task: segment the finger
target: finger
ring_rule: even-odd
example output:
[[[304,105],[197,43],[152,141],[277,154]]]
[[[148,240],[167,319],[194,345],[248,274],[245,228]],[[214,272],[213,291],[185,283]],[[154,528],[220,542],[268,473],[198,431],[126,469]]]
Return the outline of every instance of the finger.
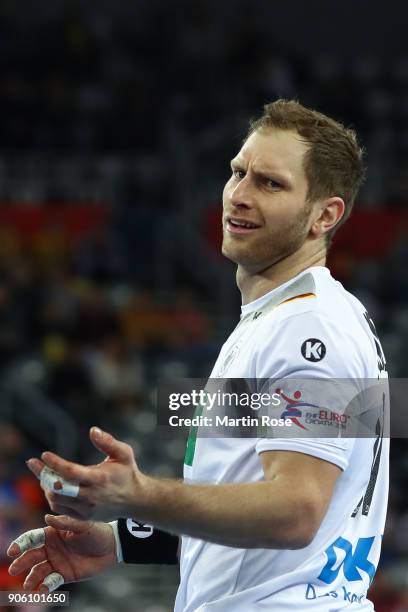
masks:
[[[56,504],[50,504],[52,511],[58,514],[62,514],[75,519],[82,520],[87,520],[88,518],[85,509],[82,514],[80,509],[76,510],[62,505]]]
[[[90,491],[83,488],[84,493],[84,497],[82,499],[78,497],[76,498],[68,497],[55,491],[47,490],[46,493],[46,498],[52,510],[55,505],[66,507],[76,511],[80,513],[92,507],[92,506],[87,500],[85,496],[86,491]]]
[[[25,552],[15,560],[13,562],[8,569],[8,573],[13,576],[17,575],[31,568],[35,564],[44,561],[46,557],[45,548],[41,547],[36,549],[29,550]]]
[[[26,590],[35,590],[38,585],[43,582],[44,578],[48,575],[52,573],[53,569],[48,560],[45,559],[31,567],[30,571],[26,577],[23,584],[23,588]]]
[[[116,439],[109,433],[103,431],[97,427],[92,427],[90,430],[90,438],[95,447],[99,450],[112,458],[124,463],[129,463],[133,456],[133,451],[129,445]]]
[[[45,542],[45,533],[44,528],[39,528],[37,529],[31,530],[24,533],[17,537],[8,548],[7,553],[10,556],[15,556],[32,548],[41,547]]]
[[[53,490],[59,490],[61,495],[73,497],[78,496],[79,490],[79,486],[66,480],[56,472],[48,467],[41,461],[35,458],[31,458],[26,462],[29,468],[40,481],[41,488],[46,492],[50,489]]]
[[[63,495],[59,495],[53,491],[47,491],[46,496],[51,510],[56,514],[65,514],[65,509],[67,515],[76,518],[88,518],[89,512],[93,510],[95,506],[84,499],[74,499],[70,497],[66,497]]]
[[[58,490],[59,494],[64,496],[71,497],[78,497],[79,491],[79,485],[68,481],[55,471],[46,466],[45,465],[40,474],[40,478],[41,486],[46,492],[49,491]]]
[[[45,577],[45,578],[39,587],[39,591],[44,592],[51,592],[55,590],[64,583],[64,579],[62,575],[58,572],[54,572]]]
[[[57,515],[45,514],[45,522],[50,526],[62,531],[69,531],[80,534],[88,530],[92,525],[92,521],[76,519],[66,515]]]
[[[34,566],[29,573],[26,578],[23,585],[24,590],[29,590],[31,591],[41,587],[44,585],[48,588],[49,592],[56,589],[59,586],[64,583],[64,577],[59,572],[54,572],[52,567],[48,560],[46,560]]]
[[[47,500],[52,507],[55,503],[56,504],[75,509],[79,507],[84,504],[77,498],[67,497],[60,493],[49,489],[46,492],[46,496]]]
[[[28,467],[38,479],[40,476],[41,472],[44,467],[44,463],[40,460],[36,458],[30,458],[26,463]]]
[[[90,485],[94,483],[96,475],[92,471],[90,467],[85,466],[72,462],[66,460],[51,452],[47,451],[42,453],[41,457],[47,467],[56,472],[65,479],[73,483],[77,484],[81,483]]]

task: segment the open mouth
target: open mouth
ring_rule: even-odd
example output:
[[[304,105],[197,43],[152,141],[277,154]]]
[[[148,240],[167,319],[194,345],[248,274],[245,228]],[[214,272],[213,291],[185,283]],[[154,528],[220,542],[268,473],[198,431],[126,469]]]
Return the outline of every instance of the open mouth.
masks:
[[[226,228],[230,233],[243,234],[252,232],[261,226],[252,222],[247,220],[232,218],[227,218]]]

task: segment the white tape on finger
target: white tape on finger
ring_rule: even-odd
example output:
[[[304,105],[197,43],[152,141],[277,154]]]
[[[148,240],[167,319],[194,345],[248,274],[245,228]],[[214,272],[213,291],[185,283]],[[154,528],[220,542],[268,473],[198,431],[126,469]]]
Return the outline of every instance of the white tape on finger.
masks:
[[[45,532],[44,528],[38,528],[24,533],[16,538],[13,543],[16,543],[20,548],[21,553],[34,548],[38,548],[45,544]]]
[[[50,574],[45,578],[40,586],[44,585],[48,587],[50,593],[51,592],[55,590],[64,583],[64,579],[62,575],[58,572],[54,572]]]
[[[60,495],[71,497],[77,497],[79,493],[79,485],[73,483],[66,480],[55,471],[45,466],[42,470],[40,474],[40,479],[41,485],[51,490]],[[62,489],[54,489],[54,484],[59,481],[62,485]]]

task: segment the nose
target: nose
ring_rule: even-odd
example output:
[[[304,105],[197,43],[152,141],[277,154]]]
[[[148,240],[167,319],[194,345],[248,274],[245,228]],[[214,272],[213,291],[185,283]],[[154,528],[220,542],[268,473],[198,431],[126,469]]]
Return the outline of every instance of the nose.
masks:
[[[253,187],[250,178],[247,174],[244,178],[240,180],[230,192],[230,201],[232,205],[236,208],[240,209],[245,208],[251,208],[254,203],[254,196]]]

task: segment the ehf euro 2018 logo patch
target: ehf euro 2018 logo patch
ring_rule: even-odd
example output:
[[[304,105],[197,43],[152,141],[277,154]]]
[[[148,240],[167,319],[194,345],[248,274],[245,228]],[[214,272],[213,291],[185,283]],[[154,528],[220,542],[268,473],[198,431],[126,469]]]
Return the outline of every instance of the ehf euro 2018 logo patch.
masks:
[[[276,391],[287,404],[280,417],[282,419],[289,419],[298,427],[307,431],[316,427],[327,429],[346,430],[348,426],[351,416],[343,413],[334,411],[328,408],[319,406],[315,404],[307,402],[301,400],[302,393],[298,390],[293,393],[293,399],[285,394],[279,387]],[[306,424],[312,426],[307,428]]]
[[[283,419],[289,419],[296,425],[305,430],[309,430],[305,425],[301,423],[299,419],[303,417],[302,408],[317,408],[318,406],[308,403],[300,401],[301,397],[301,391],[295,391],[292,398],[285,395],[281,389],[276,389],[276,393],[278,393],[287,403],[286,407],[280,418]]]

